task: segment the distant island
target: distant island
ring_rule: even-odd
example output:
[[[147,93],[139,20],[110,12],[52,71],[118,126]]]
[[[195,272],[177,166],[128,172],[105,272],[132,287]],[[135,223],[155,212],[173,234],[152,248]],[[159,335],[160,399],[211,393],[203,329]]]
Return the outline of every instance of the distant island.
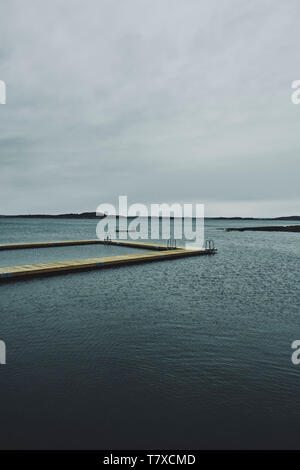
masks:
[[[295,221],[300,221],[300,216],[284,216],[280,217],[272,218],[246,217],[207,217],[207,219],[216,220],[269,220],[274,221],[278,220]]]
[[[73,219],[85,219],[104,218],[106,214],[103,214],[97,215],[96,212],[84,212],[82,213],[77,213],[55,214],[35,214],[13,215],[0,215],[0,218],[54,218]]]
[[[300,223],[299,225],[281,226],[270,226],[250,227],[229,228],[224,229],[227,231],[238,231],[242,232],[247,231],[258,231],[279,232],[299,232],[300,234]]]

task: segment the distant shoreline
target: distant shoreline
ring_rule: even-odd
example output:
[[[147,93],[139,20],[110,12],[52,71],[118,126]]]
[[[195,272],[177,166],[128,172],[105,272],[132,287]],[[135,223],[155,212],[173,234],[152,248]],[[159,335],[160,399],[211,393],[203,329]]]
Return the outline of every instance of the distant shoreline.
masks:
[[[100,218],[104,218],[105,216],[104,214],[100,215],[96,215],[96,213],[94,212],[85,212],[83,213],[75,214],[77,213],[58,214],[34,214],[12,215],[0,215],[0,218],[54,218],[73,219],[89,219]]]
[[[290,226],[272,226],[246,227],[226,228],[225,231],[238,231],[242,232],[247,231],[254,231],[283,232],[299,232],[300,234],[300,225],[292,225]]]
[[[39,218],[70,219],[88,219],[103,218],[107,216],[104,214],[98,215],[94,212],[84,212],[82,213],[77,213],[55,214],[29,214],[7,215],[0,215],[0,218]],[[266,220],[271,221],[278,221],[282,220],[289,221],[300,221],[300,216],[283,216],[281,217],[270,218],[264,217],[205,217],[205,220],[234,220],[247,221],[245,220],[254,221],[262,221]],[[252,228],[233,228],[227,230],[249,230]],[[171,217],[169,218],[173,219],[176,217]],[[260,228],[261,231],[264,228]],[[118,214],[116,217],[119,218]],[[254,228],[255,230],[259,228]]]

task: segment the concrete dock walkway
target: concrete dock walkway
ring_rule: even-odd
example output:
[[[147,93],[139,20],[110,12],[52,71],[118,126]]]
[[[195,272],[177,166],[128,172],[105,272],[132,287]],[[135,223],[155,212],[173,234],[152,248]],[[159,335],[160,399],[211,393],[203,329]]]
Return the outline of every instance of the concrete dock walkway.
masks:
[[[149,253],[137,253],[115,256],[64,261],[4,267],[0,267],[0,280],[6,280],[12,278],[19,279],[38,275],[57,274],[63,272],[72,272],[82,270],[99,269],[109,267],[147,262],[170,260],[171,259],[192,256],[212,255],[216,253],[217,249],[189,250],[181,248],[170,249],[165,245],[154,244],[150,243],[113,240],[108,242],[99,240],[77,240],[75,241],[47,242],[16,244],[11,244],[1,245],[1,249],[41,248],[40,247],[60,246],[81,245],[95,243],[136,247],[146,249],[156,250]]]

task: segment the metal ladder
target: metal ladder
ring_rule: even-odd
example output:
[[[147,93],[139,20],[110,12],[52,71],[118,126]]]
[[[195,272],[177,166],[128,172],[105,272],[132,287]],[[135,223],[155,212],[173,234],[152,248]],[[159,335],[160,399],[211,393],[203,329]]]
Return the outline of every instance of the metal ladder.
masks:
[[[215,246],[214,241],[213,239],[207,239],[205,242],[205,249],[208,250],[213,251],[215,250]]]
[[[170,238],[169,240],[168,238],[167,245],[167,249],[172,250],[172,249],[176,249],[176,239],[172,238]]]

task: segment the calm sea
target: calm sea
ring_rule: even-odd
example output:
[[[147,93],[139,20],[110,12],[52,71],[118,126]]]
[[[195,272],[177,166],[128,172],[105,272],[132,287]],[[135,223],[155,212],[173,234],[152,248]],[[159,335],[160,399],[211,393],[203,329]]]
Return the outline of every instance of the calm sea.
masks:
[[[213,238],[219,251],[216,256],[197,257],[104,270],[76,273],[0,284],[0,338],[7,343],[7,364],[0,367],[0,448],[62,449],[67,448],[103,449],[164,448],[180,449],[247,448],[300,448],[300,367],[291,363],[291,343],[300,337],[300,233],[250,232],[224,232],[223,227],[260,224],[256,222],[208,221],[205,226],[207,238]],[[96,220],[20,219],[0,219],[0,243],[31,241],[95,238]],[[0,252],[0,265],[10,265],[126,253],[137,250],[103,246],[88,246]]]

